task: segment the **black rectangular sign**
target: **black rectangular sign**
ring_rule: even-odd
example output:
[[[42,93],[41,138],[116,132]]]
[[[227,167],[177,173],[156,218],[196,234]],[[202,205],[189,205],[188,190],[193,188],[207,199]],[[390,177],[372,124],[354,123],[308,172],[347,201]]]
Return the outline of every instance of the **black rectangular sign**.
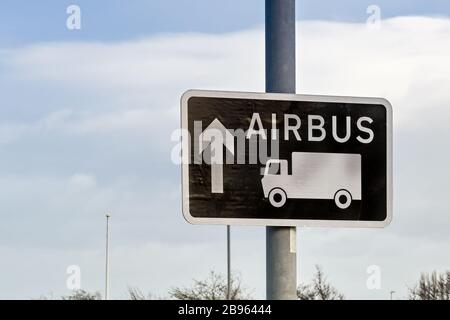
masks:
[[[182,171],[183,213],[188,222],[196,224],[273,225],[383,227],[389,224],[392,218],[392,107],[387,100],[379,98],[369,98],[205,91],[188,91],[183,95],[181,105],[182,127]]]

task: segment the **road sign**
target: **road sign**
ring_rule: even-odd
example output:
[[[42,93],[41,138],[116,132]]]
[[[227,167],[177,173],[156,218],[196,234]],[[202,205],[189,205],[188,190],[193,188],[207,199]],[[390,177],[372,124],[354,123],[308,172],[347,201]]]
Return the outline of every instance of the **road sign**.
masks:
[[[194,224],[260,225],[287,226],[293,225],[304,226],[383,227],[389,224],[392,218],[392,107],[387,100],[379,98],[340,97],[285,94],[202,91],[190,90],[182,96],[181,107],[183,136],[182,153],[183,213],[187,221]]]

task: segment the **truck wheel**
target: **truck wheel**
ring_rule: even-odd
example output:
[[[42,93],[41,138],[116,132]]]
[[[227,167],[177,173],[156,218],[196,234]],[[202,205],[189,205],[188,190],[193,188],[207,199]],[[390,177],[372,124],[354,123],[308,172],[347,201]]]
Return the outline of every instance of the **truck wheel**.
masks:
[[[352,200],[352,198],[350,192],[344,189],[337,191],[334,197],[335,203],[338,208],[342,209],[346,209],[350,207]]]
[[[271,190],[269,194],[269,201],[273,207],[278,208],[282,207],[286,202],[287,197],[285,191],[280,188],[275,188]]]

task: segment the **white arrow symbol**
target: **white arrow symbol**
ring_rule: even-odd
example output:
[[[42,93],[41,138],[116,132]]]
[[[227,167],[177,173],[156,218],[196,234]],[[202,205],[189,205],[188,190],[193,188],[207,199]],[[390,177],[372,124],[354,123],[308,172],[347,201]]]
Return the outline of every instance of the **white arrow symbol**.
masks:
[[[223,193],[223,161],[224,163],[223,146],[225,146],[234,156],[234,137],[217,118],[200,134],[199,139],[200,153],[204,151],[211,144],[211,187],[212,193]]]

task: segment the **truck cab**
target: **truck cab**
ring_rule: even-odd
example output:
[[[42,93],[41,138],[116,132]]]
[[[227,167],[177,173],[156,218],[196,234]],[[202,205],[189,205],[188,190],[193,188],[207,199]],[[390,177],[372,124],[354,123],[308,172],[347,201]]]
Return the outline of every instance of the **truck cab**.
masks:
[[[280,177],[288,175],[288,160],[272,159],[267,161],[262,180],[263,189],[265,197],[267,198],[271,188],[269,189],[272,185],[270,182],[274,180],[279,180]]]

